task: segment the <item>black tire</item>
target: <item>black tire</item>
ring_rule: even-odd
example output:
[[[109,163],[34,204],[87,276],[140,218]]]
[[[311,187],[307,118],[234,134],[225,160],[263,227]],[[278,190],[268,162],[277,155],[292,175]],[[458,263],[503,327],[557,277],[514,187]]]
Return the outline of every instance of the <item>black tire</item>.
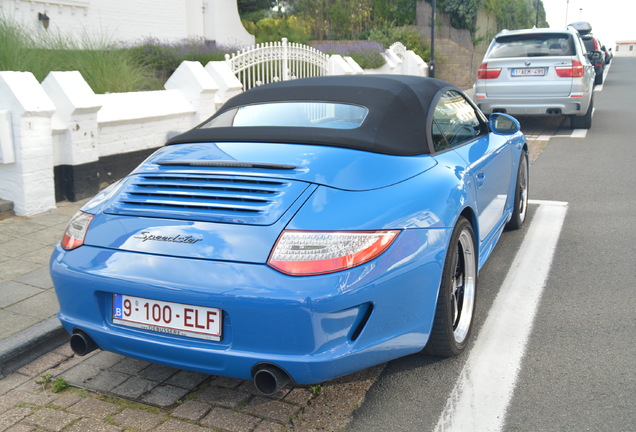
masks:
[[[474,232],[470,223],[467,219],[460,217],[453,231],[445,260],[440,288],[432,331],[424,352],[431,355],[448,357],[460,354],[467,346],[472,327],[477,285],[477,257]]]
[[[592,120],[592,114],[594,101],[592,96],[587,112],[582,116],[578,116],[572,115],[570,119],[571,129],[587,129],[591,128]]]
[[[514,204],[512,217],[506,226],[506,230],[515,230],[521,228],[526,218],[529,195],[529,164],[527,151],[523,151],[520,157],[518,169],[515,189]]]

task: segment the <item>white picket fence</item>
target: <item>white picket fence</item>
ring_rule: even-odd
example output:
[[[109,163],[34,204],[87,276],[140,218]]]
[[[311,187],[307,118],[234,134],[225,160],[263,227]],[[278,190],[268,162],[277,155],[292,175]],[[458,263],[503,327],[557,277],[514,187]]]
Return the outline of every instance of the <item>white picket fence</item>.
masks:
[[[323,53],[312,47],[296,43],[289,43],[286,37],[279,42],[270,42],[258,44],[253,47],[231,54],[226,54],[226,61],[243,86],[244,90],[260,85],[278,81],[284,81],[292,79],[326,75],[328,71],[329,55]]]

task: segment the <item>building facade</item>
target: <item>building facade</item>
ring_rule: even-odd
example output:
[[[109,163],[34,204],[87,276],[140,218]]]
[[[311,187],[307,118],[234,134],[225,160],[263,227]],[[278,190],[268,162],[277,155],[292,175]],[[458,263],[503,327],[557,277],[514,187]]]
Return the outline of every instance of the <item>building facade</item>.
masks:
[[[204,38],[225,46],[240,48],[254,45],[254,36],[248,33],[242,25],[238,13],[237,0],[138,0],[134,1],[124,0],[0,0],[0,16],[17,22],[34,31],[46,32],[79,41],[111,41],[134,43],[151,37],[166,41],[172,41],[188,38]]]
[[[632,56],[636,56],[636,40],[632,40],[630,41],[617,41],[615,50],[614,55],[616,56],[625,57]]]

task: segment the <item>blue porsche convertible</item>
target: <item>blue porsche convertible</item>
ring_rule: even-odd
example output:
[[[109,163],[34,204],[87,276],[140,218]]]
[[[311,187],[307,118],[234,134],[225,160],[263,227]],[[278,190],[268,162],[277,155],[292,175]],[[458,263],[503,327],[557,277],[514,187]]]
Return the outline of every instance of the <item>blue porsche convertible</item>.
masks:
[[[264,394],[273,394],[291,380],[299,384],[317,383],[423,350],[433,355],[452,356],[462,352],[469,342],[476,296],[478,274],[505,229],[518,229],[526,219],[529,175],[528,145],[515,118],[496,112],[487,119],[460,89],[440,80],[408,76],[365,75],[320,77],[275,83],[251,89],[226,102],[213,117],[191,130],[171,139],[129,175],[98,194],[73,217],[51,260],[51,272],[60,306],[59,318],[71,336],[71,347],[80,356],[97,348],[160,364],[217,375],[253,380]]]

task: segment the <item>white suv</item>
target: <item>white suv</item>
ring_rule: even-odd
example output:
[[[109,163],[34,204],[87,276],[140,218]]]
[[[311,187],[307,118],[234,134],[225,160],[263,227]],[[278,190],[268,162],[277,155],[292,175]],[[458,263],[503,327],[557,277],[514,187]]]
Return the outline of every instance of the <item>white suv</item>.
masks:
[[[474,86],[474,101],[484,113],[501,112],[513,115],[569,115],[572,128],[591,128],[593,101],[593,89],[595,77],[594,67],[589,58],[579,32],[570,26],[566,30],[543,29],[505,30],[496,35],[489,47],[478,71],[478,76]]]

